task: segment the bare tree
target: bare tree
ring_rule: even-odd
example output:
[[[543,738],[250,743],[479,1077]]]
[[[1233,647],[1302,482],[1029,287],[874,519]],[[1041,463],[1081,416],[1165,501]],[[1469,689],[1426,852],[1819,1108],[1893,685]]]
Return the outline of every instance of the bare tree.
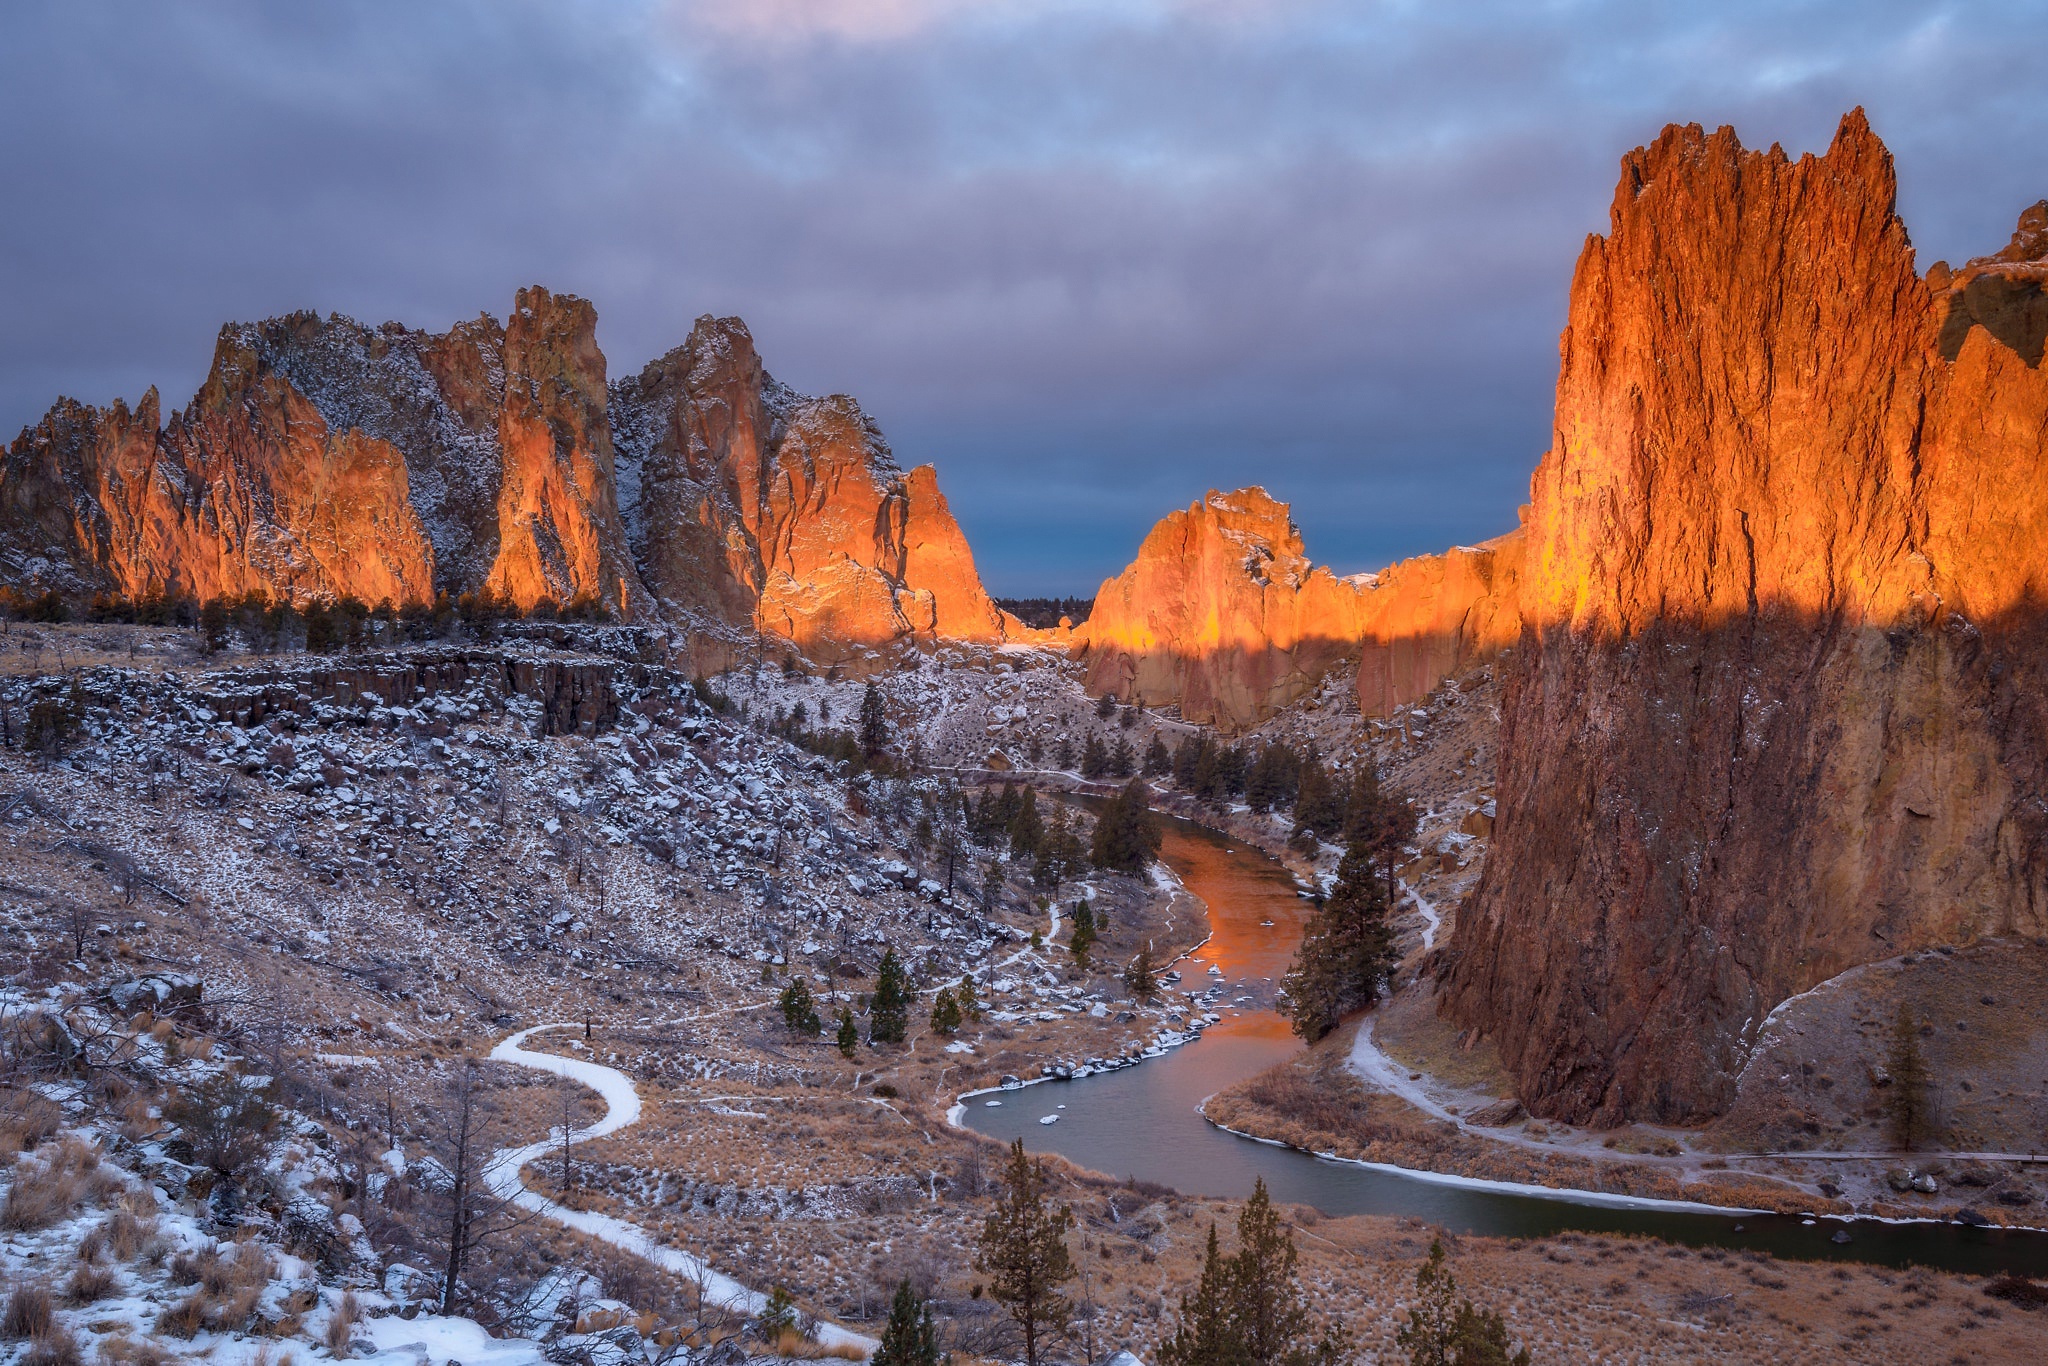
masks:
[[[483,1175],[492,1150],[490,1109],[477,1062],[466,1059],[447,1089],[438,1113],[442,1129],[432,1144],[447,1174],[447,1187],[442,1193],[448,1206],[442,1236],[443,1260],[442,1314],[453,1314],[460,1300],[462,1277],[474,1253],[489,1241],[536,1217],[491,1191]]]

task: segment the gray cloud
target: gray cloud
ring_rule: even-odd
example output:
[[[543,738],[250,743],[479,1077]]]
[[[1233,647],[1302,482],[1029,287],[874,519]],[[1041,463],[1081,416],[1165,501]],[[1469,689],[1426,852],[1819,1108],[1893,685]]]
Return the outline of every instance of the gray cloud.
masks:
[[[1672,119],[1735,124],[1752,144],[1820,150],[1844,109],[1863,103],[1899,158],[1904,212],[1927,261],[2001,246],[2019,208],[2048,192],[2047,119],[2032,64],[2048,26],[2033,6],[1854,5],[1003,3],[920,0],[557,6],[480,2],[467,5],[51,7],[10,18],[10,67],[0,87],[0,173],[11,191],[0,228],[0,428],[33,421],[59,392],[101,403],[154,384],[181,403],[201,378],[219,322],[308,307],[437,327],[508,302],[529,281],[591,296],[614,369],[634,368],[678,341],[703,310],[747,316],[774,371],[800,388],[858,394],[908,461],[934,460],[994,588],[1083,592],[1123,562],[1154,517],[1211,487],[1261,481],[1295,503],[1313,554],[1348,571],[1506,529],[1548,434],[1550,388],[1570,269],[1585,233],[1603,229],[1618,157]]]

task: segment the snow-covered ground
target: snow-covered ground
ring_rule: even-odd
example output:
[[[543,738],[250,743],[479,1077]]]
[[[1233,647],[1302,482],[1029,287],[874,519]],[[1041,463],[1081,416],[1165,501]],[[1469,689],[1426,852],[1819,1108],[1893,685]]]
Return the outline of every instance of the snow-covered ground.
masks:
[[[643,1113],[639,1093],[631,1079],[613,1068],[521,1047],[530,1036],[548,1030],[581,1027],[563,1023],[529,1027],[503,1040],[490,1052],[491,1059],[566,1077],[598,1092],[608,1106],[604,1117],[565,1135],[558,1129],[540,1141],[497,1153],[485,1169],[485,1179],[495,1194],[637,1256],[702,1287],[706,1302],[745,1317],[757,1316],[767,1304],[767,1296],[709,1267],[702,1259],[664,1245],[633,1224],[597,1212],[571,1210],[522,1185],[520,1174],[524,1166],[564,1147],[603,1137],[635,1124]],[[876,1340],[821,1319],[814,1327],[817,1340],[826,1347],[852,1347],[871,1353],[878,1345]]]

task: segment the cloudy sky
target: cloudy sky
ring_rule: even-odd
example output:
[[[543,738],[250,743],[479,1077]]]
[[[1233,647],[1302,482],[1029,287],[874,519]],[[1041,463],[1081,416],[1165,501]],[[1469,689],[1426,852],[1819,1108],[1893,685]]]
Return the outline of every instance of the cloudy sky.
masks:
[[[671,3],[214,4],[46,3],[10,8],[0,93],[0,431],[34,421],[58,393],[100,404],[155,385],[181,405],[202,378],[218,324],[306,307],[436,328],[508,304],[529,281],[593,298],[614,374],[668,349],[703,311],[745,316],[775,374],[805,392],[852,392],[883,425],[905,464],[933,461],[996,592],[1085,592],[1126,561],[1152,520],[1212,487],[1258,482],[1294,504],[1312,555],[1346,572],[1508,529],[1543,446],[1568,277],[1584,234],[1603,229],[1619,156],[1672,120],[1735,124],[1749,145],[1822,150],[1841,112],[1860,102],[1897,156],[1904,209],[1924,264],[2001,247],[2021,207],[2048,194],[2048,101],[2041,98],[2048,6],[1884,3],[1317,3],[1313,0],[675,0]]]

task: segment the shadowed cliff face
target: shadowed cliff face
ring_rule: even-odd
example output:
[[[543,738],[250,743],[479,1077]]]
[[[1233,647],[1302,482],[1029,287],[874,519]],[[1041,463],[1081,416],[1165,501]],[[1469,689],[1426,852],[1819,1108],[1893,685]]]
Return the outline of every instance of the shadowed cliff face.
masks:
[[[1533,1111],[1574,1119],[1697,1119],[1726,1105],[1749,1043],[1772,1006],[1857,963],[1936,943],[2048,930],[2048,721],[2042,605],[2048,602],[2048,383],[2007,327],[1954,323],[1989,279],[2016,291],[2041,272],[2039,261],[1996,258],[1920,279],[1895,205],[1891,160],[1858,111],[1822,158],[1744,151],[1732,131],[1674,127],[1624,160],[1609,233],[1584,248],[1564,334],[1553,446],[1534,476],[1521,587],[1522,637],[1507,676],[1494,848],[1453,940],[1445,1011],[1493,1037]]]
[[[104,412],[63,401],[0,462],[0,580],[16,588],[204,598],[245,593],[402,604],[446,592],[486,591],[517,606],[590,600],[629,618],[669,617],[719,631],[781,635],[818,662],[862,661],[877,647],[921,636],[995,642],[1029,633],[993,608],[930,468],[900,473],[879,431],[849,398],[805,399],[771,380],[738,319],[700,319],[685,345],[609,387],[589,303],[533,287],[519,293],[508,325],[484,317],[439,335],[305,314],[223,329],[210,376],[189,409],[161,425],[154,390],[134,412],[119,404]]]

